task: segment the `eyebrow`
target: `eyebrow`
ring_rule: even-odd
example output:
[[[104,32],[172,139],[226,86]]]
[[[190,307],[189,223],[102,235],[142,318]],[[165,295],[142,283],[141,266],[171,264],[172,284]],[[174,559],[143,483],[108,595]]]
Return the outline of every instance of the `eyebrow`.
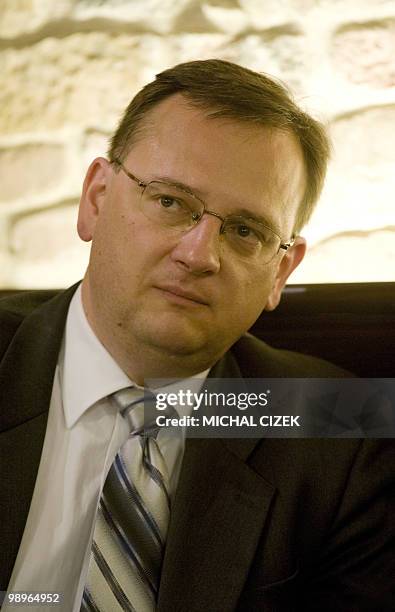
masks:
[[[174,178],[166,176],[159,176],[161,177],[156,177],[150,181],[146,182],[153,182],[157,181],[166,183],[170,185],[178,188],[195,197],[205,203],[204,196],[203,192],[197,189],[193,189],[188,185],[184,183],[175,180]]]
[[[252,220],[267,227],[276,233],[281,239],[281,234],[277,225],[266,217],[252,212],[251,210],[241,207],[234,212],[227,214],[226,217],[241,217]],[[206,198],[208,196],[198,189],[194,189],[182,182],[174,180],[174,178],[165,175],[163,176],[153,178],[152,181],[164,182],[181,190],[197,198],[207,207]]]
[[[266,217],[253,213],[247,209],[242,208],[237,210],[238,211],[227,216],[240,216],[254,221],[267,227],[277,234],[280,238],[281,236],[278,226]]]

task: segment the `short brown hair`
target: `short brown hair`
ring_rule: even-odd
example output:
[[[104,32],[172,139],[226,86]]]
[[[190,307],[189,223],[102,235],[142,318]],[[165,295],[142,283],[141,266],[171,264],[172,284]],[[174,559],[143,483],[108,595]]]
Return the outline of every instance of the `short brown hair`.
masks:
[[[214,118],[225,117],[244,122],[285,130],[295,134],[301,146],[304,158],[306,173],[306,189],[300,205],[294,230],[297,233],[309,219],[323,187],[330,151],[329,140],[323,125],[298,107],[286,86],[268,76],[217,58],[183,63],[157,74],[155,80],[145,86],[132,100],[128,106],[111,141],[108,154],[111,162],[124,159],[141,133],[144,126],[143,120],[149,111],[167,97],[180,92],[193,105],[208,111],[208,116]]]

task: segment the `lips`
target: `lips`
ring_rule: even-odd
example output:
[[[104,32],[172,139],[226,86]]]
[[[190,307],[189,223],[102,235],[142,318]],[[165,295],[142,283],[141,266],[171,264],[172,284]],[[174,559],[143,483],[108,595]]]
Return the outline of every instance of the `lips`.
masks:
[[[176,298],[180,298],[180,300],[187,300],[191,302],[207,306],[208,302],[206,298],[200,294],[196,292],[184,289],[176,285],[157,285],[156,288],[170,295],[169,297],[173,296]]]

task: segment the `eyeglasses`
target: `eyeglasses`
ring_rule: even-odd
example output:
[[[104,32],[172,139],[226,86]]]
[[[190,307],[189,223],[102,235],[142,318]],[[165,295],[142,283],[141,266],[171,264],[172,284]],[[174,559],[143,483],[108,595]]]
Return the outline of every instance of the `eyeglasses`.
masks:
[[[199,223],[205,213],[220,219],[221,223],[219,232],[232,252],[245,259],[257,259],[264,264],[268,264],[281,249],[287,251],[294,243],[294,236],[287,243],[271,228],[252,218],[244,216],[231,215],[224,218],[217,213],[206,208],[206,204],[196,195],[174,184],[158,181],[144,182],[128,171],[119,159],[115,159],[113,163],[120,167],[129,179],[137,183],[141,190],[141,195],[139,203],[141,211],[147,219],[162,226],[182,232],[186,232]]]

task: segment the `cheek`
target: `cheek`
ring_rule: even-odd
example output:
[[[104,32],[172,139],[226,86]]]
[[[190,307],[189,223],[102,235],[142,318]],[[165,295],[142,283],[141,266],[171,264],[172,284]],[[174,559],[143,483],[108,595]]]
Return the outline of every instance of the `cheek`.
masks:
[[[261,269],[256,275],[252,274],[248,281],[238,287],[237,293],[238,297],[237,303],[238,311],[238,319],[244,319],[249,322],[254,323],[266,306],[268,298],[274,284],[275,278],[275,269],[270,268],[263,275]]]
[[[123,210],[110,201],[102,211],[98,219],[93,238],[93,245],[100,249],[101,252],[105,252],[107,257],[112,260],[122,258],[122,255],[127,253],[132,247],[139,235],[137,223]]]
[[[169,250],[169,241],[168,236],[162,234],[144,218],[140,219],[131,218],[124,212],[117,215],[108,212],[98,225],[92,248],[97,275],[104,279],[106,285],[111,287],[118,294],[136,295],[143,292],[152,277],[162,266],[162,261],[166,256]]]
[[[264,309],[274,281],[274,276],[273,271],[268,271],[264,276],[260,269],[259,273],[253,274],[244,282],[240,282],[233,286],[233,290],[227,291],[227,299],[224,308],[228,315],[227,320],[231,319],[232,327],[243,332],[247,330],[256,320]]]
[[[247,274],[244,270],[244,275],[238,274],[239,279],[244,277],[244,282],[239,282],[235,291],[239,299],[248,310],[255,310],[261,308],[263,309],[266,303],[269,294],[274,284],[276,275],[276,266],[270,266],[266,265],[262,270],[262,266],[250,267]]]

